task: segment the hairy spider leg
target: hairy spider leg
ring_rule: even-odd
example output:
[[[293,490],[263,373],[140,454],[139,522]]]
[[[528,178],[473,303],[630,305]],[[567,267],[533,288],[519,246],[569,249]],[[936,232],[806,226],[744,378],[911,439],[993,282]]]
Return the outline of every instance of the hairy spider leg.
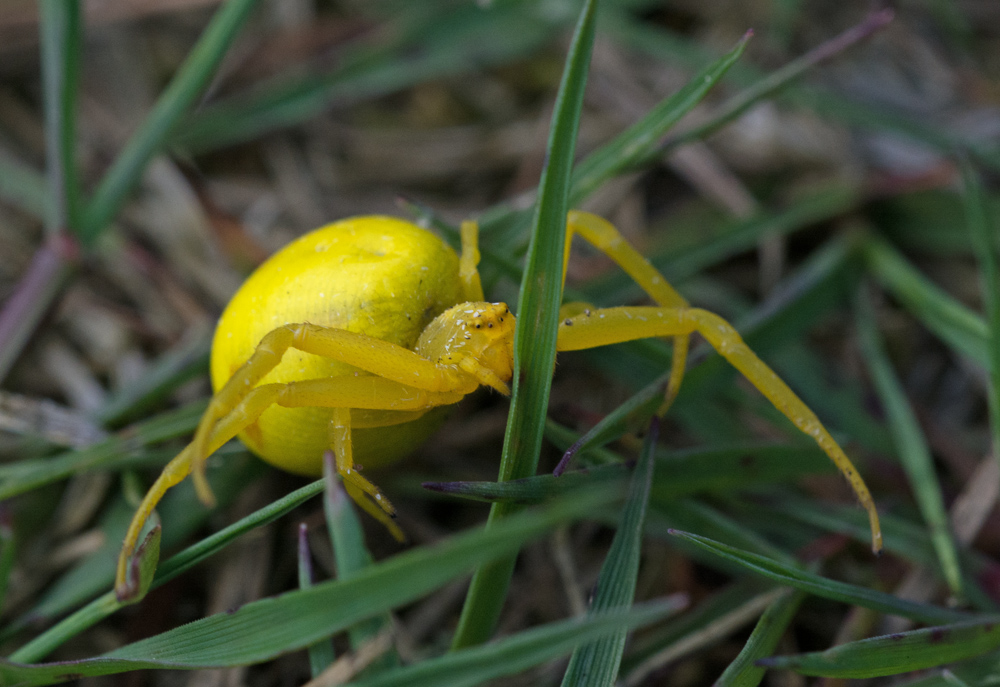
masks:
[[[873,552],[879,553],[882,547],[882,537],[876,507],[867,486],[850,460],[813,412],[744,342],[737,331],[724,319],[710,312],[695,308],[620,307],[597,310],[567,318],[559,325],[557,351],[588,349],[610,344],[658,336],[688,336],[697,332],[754,386],[801,431],[813,438],[829,457],[847,480],[869,518]]]
[[[578,235],[610,258],[640,286],[660,306],[672,308],[685,308],[689,305],[682,295],[676,291],[656,268],[625,239],[614,225],[602,217],[582,211],[575,210],[568,212],[563,272],[564,283],[570,255],[570,245],[574,235]],[[657,411],[657,415],[662,417],[673,403],[680,388],[685,371],[689,342],[689,334],[678,334],[673,337],[673,349],[671,370],[663,402]],[[582,311],[580,304],[569,304],[559,311],[562,318],[573,316]]]
[[[456,403],[466,394],[460,391],[430,391],[413,387],[397,381],[376,376],[365,375],[314,379],[280,384],[267,384],[253,388],[212,427],[205,448],[211,454],[249,426],[269,407],[276,404],[287,407],[332,407],[335,411],[330,425],[331,443],[337,455],[337,469],[349,494],[368,512],[385,525],[396,538],[402,540],[404,535],[391,519],[394,509],[378,488],[360,474],[353,464],[353,453],[350,445],[351,415],[345,408],[403,411],[397,419],[402,422],[412,419],[410,413],[423,413],[429,408]],[[116,590],[127,590],[127,565],[146,521],[167,490],[182,481],[191,471],[197,455],[193,441],[166,466],[145,496],[130,524],[119,559],[116,580]]]

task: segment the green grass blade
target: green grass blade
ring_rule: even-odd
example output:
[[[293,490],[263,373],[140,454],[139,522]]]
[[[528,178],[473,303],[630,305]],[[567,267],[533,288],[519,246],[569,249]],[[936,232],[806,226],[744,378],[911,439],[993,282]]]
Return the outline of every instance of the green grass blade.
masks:
[[[106,174],[82,216],[78,234],[84,244],[91,245],[118,211],[128,195],[137,185],[148,162],[161,148],[166,138],[179,120],[203,92],[228,49],[258,0],[230,0],[221,5],[178,72],[161,95],[139,130],[135,132]]]
[[[402,38],[377,47],[361,46],[338,58],[338,68],[328,73],[292,77],[280,75],[246,93],[205,107],[189,116],[170,136],[170,145],[191,152],[202,152],[253,139],[271,131],[303,122],[323,114],[335,103],[339,105],[388,94],[422,83],[506,63],[533,52],[559,27],[520,6],[507,6],[497,3],[490,7],[462,4],[431,12],[415,21],[407,18],[383,27],[378,34],[382,39],[402,33]]]
[[[602,184],[615,176],[649,164],[650,158],[648,153],[684,115],[691,111],[741,57],[750,38],[749,34],[742,38],[730,52],[701,69],[684,87],[664,99],[637,122],[583,159],[573,172],[570,193],[570,206],[575,206],[591,194]],[[527,223],[527,211],[516,209],[528,202],[531,194],[524,194],[514,203],[502,203],[483,214],[481,221],[484,232],[490,233],[495,225],[507,225],[515,228]],[[495,239],[492,244],[506,250],[503,239]]]
[[[962,168],[964,187],[963,197],[966,217],[970,232],[973,246],[980,268],[983,298],[989,329],[988,336],[993,345],[989,347],[988,369],[990,374],[990,383],[988,387],[988,399],[994,456],[1000,459],[1000,344],[1000,289],[1000,270],[998,266],[996,233],[991,220],[987,199],[979,176],[967,161],[963,161]]]
[[[75,116],[80,65],[81,21],[79,0],[43,0],[39,5],[41,40],[47,167],[42,204],[39,216],[44,219],[47,239],[39,248],[14,291],[7,295],[0,313],[0,382],[4,379],[56,298],[61,293],[80,256],[74,235],[78,229],[79,182],[74,156],[76,135]],[[37,181],[34,174],[17,164],[9,163],[0,168],[0,190],[24,205],[36,206]]]
[[[147,416],[177,387],[191,379],[207,376],[208,371],[212,332],[205,330],[186,337],[178,345],[159,357],[141,377],[128,385],[115,391],[95,416],[104,428],[115,428]]]
[[[859,291],[855,304],[860,343],[875,387],[886,414],[898,457],[903,466],[922,515],[929,528],[942,572],[953,594],[962,598],[962,576],[958,561],[957,548],[951,532],[948,516],[928,445],[915,414],[907,401],[905,391],[894,373],[877,331],[876,316],[870,301],[870,293],[863,289]]]
[[[929,605],[915,603],[894,597],[888,594],[825,578],[765,557],[686,532],[674,531],[675,535],[731,563],[735,563],[749,572],[824,598],[839,601],[909,618],[923,622],[953,622],[969,619],[969,614]]]
[[[768,508],[788,521],[803,522],[824,531],[843,534],[860,543],[868,541],[869,531],[866,517],[853,506],[821,503],[784,492],[778,499],[777,495],[763,496],[769,503]],[[919,521],[906,519],[893,513],[886,513],[880,517],[884,537],[885,551],[917,564],[938,569],[938,559],[925,524]],[[985,582],[993,565],[991,560],[967,549],[960,551],[963,576],[963,589],[966,595],[965,601],[979,610],[992,613],[1000,611],[1000,606],[980,586],[979,575]]]
[[[822,652],[765,659],[760,662],[768,667],[790,669],[804,675],[840,678],[865,678],[892,675],[930,668],[978,656],[1000,648],[1000,615],[989,618],[871,638],[841,645]]]
[[[580,644],[649,624],[677,611],[684,602],[675,596],[664,600],[638,605],[631,610],[619,610],[600,615],[555,622],[483,645],[452,652],[442,657],[431,659],[369,679],[350,684],[356,687],[462,687],[482,684],[487,681],[516,673],[566,654]]]
[[[700,71],[679,90],[659,103],[641,119],[606,144],[583,159],[574,171],[569,204],[574,205],[582,201],[608,180],[633,168],[646,159],[646,154],[680,119],[694,108],[742,56],[752,35],[748,32],[732,50]]]
[[[758,579],[748,578],[735,582],[703,599],[689,611],[634,639],[624,660],[622,670],[627,685],[646,684],[650,681],[645,677],[657,669],[697,650],[718,643],[734,631],[752,622],[782,595],[784,591]]]
[[[135,508],[120,500],[110,507],[102,528],[106,535],[105,544],[77,567],[62,577],[32,610],[4,629],[4,634],[13,634],[34,622],[51,620],[76,605],[111,587],[121,541]],[[245,532],[273,521],[316,493],[317,489],[305,487],[182,551],[160,565],[152,582],[152,589],[160,586],[223,548]],[[100,596],[33,639],[11,655],[11,660],[30,662],[40,660],[57,647],[125,605],[117,601],[113,591]],[[157,509],[168,526],[164,533],[163,548],[175,547],[202,526],[211,513],[199,503],[191,485],[184,485],[168,493]],[[218,467],[210,469],[209,476],[220,505],[225,506],[232,502],[260,468],[258,461],[244,454],[245,460],[235,461],[231,458]]]
[[[300,523],[298,533],[298,580],[300,589],[307,589],[313,586],[314,581],[311,554],[308,542],[308,529],[305,523]],[[326,637],[307,647],[311,676],[315,678],[333,663],[335,656],[332,638]]]
[[[995,677],[1000,671],[1000,652],[995,651],[976,658],[970,659],[941,671],[932,671],[927,674],[922,674],[920,678],[906,681],[902,680],[893,683],[902,687],[962,687],[966,685],[988,685],[995,681]]]
[[[513,392],[500,469],[500,481],[534,475],[543,435],[555,358],[558,313],[562,294],[562,275],[569,188],[579,122],[596,24],[596,0],[588,0],[582,11],[570,49],[555,105],[547,148],[547,162],[543,170],[531,241],[519,297],[515,338]],[[515,561],[512,556],[477,571],[472,581],[453,644],[454,649],[481,643],[491,635],[498,619]],[[489,523],[493,524],[516,509],[511,504],[496,504],[491,508]]]
[[[324,455],[324,513],[335,561],[337,578],[341,580],[350,579],[372,565],[373,559],[365,544],[364,533],[353,502],[344,491],[334,464],[335,459],[331,451]],[[384,631],[391,630],[393,623],[391,616],[386,613],[362,622],[350,628],[349,633],[351,648],[356,651]],[[369,670],[391,667],[399,664],[394,652],[386,652],[373,662]]]
[[[761,617],[739,655],[726,669],[716,682],[716,687],[756,687],[763,678],[766,669],[756,664],[757,660],[769,656],[777,645],[806,594],[787,592],[772,604]]]
[[[890,292],[918,320],[960,354],[967,355],[985,367],[989,365],[989,328],[983,319],[932,283],[888,243],[870,235],[860,243],[859,248],[868,268],[883,288]]]
[[[0,507],[0,604],[3,604],[6,598],[10,575],[16,562],[17,550],[17,542],[10,512],[7,507]]]
[[[614,501],[616,495],[610,490],[589,494],[585,500],[573,499],[556,501],[544,509],[516,514],[489,528],[482,528],[456,537],[437,546],[414,549],[370,567],[349,580],[322,582],[307,590],[297,590],[244,605],[234,612],[217,614],[131,644],[94,659],[31,666],[0,661],[0,684],[40,685],[65,680],[67,675],[102,675],[144,668],[189,668],[244,665],[268,660],[288,651],[300,649],[363,620],[412,601],[471,570],[475,566],[515,552],[527,541],[540,537],[554,527]]]
[[[50,457],[27,460],[0,466],[0,499],[23,493],[83,471],[116,467],[132,462],[138,452],[156,443],[192,433],[206,406],[206,402],[198,401],[175,411],[170,411],[152,419],[125,429],[116,435],[87,448]]]
[[[808,109],[825,119],[848,126],[887,131],[930,146],[949,156],[958,149],[993,169],[1000,167],[1000,155],[995,147],[981,135],[971,136],[944,123],[931,120],[900,108],[893,108],[882,102],[864,101],[809,84],[793,84],[778,95],[778,100],[799,107]],[[622,12],[616,12],[608,23],[610,32],[629,48],[674,64],[681,64],[693,68],[713,57],[712,53],[696,40],[655,27],[651,23],[640,21]],[[730,74],[728,80],[745,87],[765,77],[759,69],[742,62]]]
[[[813,444],[781,444],[739,443],[666,452],[658,452],[652,486],[654,497],[660,500],[669,500],[700,493],[723,493],[747,489],[756,486],[795,480],[809,474],[832,474],[836,470],[824,452]],[[630,472],[623,462],[566,473],[559,477],[548,474],[503,482],[469,482],[427,483],[423,486],[445,494],[482,501],[512,501],[523,504],[537,503],[585,487],[614,482],[623,484]]]
[[[627,609],[633,602],[639,567],[643,532],[653,473],[655,448],[659,433],[658,420],[654,419],[645,440],[631,483],[626,503],[619,526],[603,564],[595,592],[588,611],[588,616],[599,616],[612,611]],[[626,633],[622,631],[602,638],[595,642],[581,645],[573,652],[562,682],[563,687],[573,687],[591,685],[602,687],[613,683],[617,679],[626,640]]]
[[[80,196],[79,179],[75,165],[76,107],[81,59],[80,50],[82,29],[80,0],[41,0],[39,4],[46,140],[48,164],[49,204],[46,231],[51,238],[75,230],[78,218]]]
[[[667,147],[673,147],[694,140],[702,140],[746,112],[757,103],[778,93],[820,63],[838,55],[851,46],[868,38],[891,22],[895,13],[890,9],[880,9],[869,14],[863,21],[769,74],[723,104],[709,120],[694,127],[673,141],[667,143]]]

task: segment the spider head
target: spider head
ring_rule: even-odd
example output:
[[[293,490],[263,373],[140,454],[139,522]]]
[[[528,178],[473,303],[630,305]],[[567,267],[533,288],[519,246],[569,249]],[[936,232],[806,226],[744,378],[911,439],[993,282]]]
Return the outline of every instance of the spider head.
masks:
[[[481,384],[490,386],[505,394],[509,394],[508,384],[513,374],[513,344],[515,319],[505,303],[468,302],[454,306],[437,317],[423,332],[416,346],[416,352],[440,363],[456,365],[474,377]]]

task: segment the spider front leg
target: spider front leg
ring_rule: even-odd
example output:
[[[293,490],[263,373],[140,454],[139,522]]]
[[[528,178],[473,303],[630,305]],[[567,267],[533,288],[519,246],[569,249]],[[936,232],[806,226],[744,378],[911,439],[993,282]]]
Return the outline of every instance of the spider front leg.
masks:
[[[212,426],[208,433],[204,449],[209,455],[249,426],[270,406],[349,408],[402,411],[401,420],[409,413],[455,403],[466,394],[460,391],[427,391],[393,380],[371,375],[356,376],[352,375],[278,384],[266,384],[249,390],[242,399]],[[194,441],[169,463],[145,496],[128,529],[118,563],[115,587],[120,597],[127,595],[129,588],[127,577],[128,563],[146,521],[167,490],[182,481],[192,470],[197,459],[197,448]],[[403,534],[386,515],[393,509],[387,500],[377,498],[378,490],[353,469],[353,460],[349,437],[349,410],[347,416],[341,415],[340,425],[347,428],[347,436],[338,439],[335,432],[331,438],[348,491],[365,510],[373,514],[398,538]],[[374,503],[379,504],[385,512],[378,516],[367,507]],[[365,497],[366,493],[372,496],[373,501]],[[336,424],[337,410],[332,424]]]
[[[204,476],[204,461],[211,452],[207,450],[208,438],[217,421],[239,405],[264,377],[280,363],[285,352],[291,348],[349,364],[378,376],[420,389],[439,391],[463,390],[466,394],[475,388],[463,374],[447,367],[438,365],[409,350],[388,342],[345,330],[304,323],[288,324],[271,331],[263,337],[252,355],[213,397],[201,420],[193,440],[192,469],[199,498],[209,506],[214,499]]]
[[[694,308],[623,307],[590,311],[564,320],[560,325],[557,346],[558,351],[578,350],[656,336],[687,336],[696,332],[700,334],[802,432],[812,437],[846,478],[869,517],[873,551],[877,554],[882,549],[882,537],[877,512],[869,490],[853,464],[813,412],[744,342],[736,330],[724,319],[710,312]]]

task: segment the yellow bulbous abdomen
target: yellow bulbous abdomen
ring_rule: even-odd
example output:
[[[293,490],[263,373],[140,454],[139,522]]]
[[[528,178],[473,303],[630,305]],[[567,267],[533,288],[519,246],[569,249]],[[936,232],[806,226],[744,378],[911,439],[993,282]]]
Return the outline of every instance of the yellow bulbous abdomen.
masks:
[[[219,319],[211,351],[211,379],[216,392],[247,359],[265,334],[285,324],[303,322],[349,330],[412,348],[424,328],[440,313],[461,300],[457,254],[438,237],[410,223],[390,217],[360,217],[329,224],[294,241],[262,264],[238,290]],[[322,472],[322,454],[329,446],[328,428],[331,408],[286,408],[275,406],[268,409],[239,437],[252,451],[271,464],[297,474],[317,475]],[[427,437],[444,415],[433,411],[418,420],[387,426],[353,430],[354,458],[360,465],[373,466],[401,458]],[[357,374],[357,368],[293,349],[286,352],[281,363],[262,380],[261,384]],[[391,412],[386,410],[381,419],[391,423]]]

